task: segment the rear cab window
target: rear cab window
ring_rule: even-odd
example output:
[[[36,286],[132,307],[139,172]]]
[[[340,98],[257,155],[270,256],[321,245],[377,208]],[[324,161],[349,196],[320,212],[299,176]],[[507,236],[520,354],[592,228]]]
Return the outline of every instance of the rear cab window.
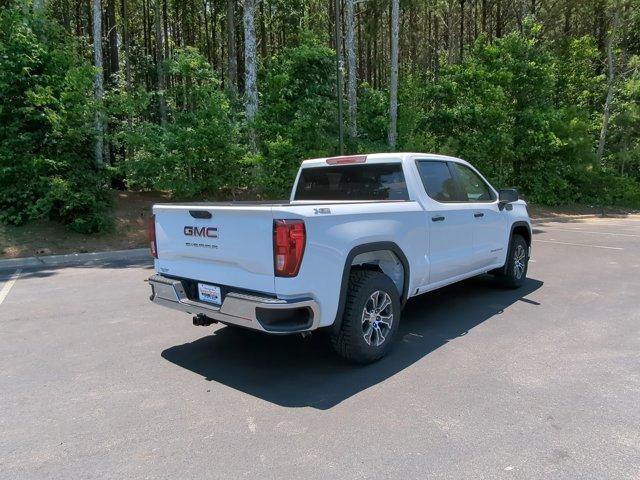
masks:
[[[392,163],[368,163],[349,165],[339,165],[303,168],[300,174],[295,194],[294,200],[313,200],[324,201],[328,200],[343,201],[373,201],[396,200],[409,200],[406,182],[401,162]]]

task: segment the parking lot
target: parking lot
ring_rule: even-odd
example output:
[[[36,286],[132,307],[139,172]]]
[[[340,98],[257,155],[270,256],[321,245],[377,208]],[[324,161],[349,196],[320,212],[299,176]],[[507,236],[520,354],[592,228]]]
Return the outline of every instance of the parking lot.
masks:
[[[151,305],[145,280],[151,273],[150,265],[110,265],[0,272],[0,479],[65,478],[290,478],[321,479],[390,478],[623,479],[640,478],[640,215],[623,218],[586,218],[536,222],[534,229],[533,258],[525,287],[514,291],[503,290],[487,275],[410,300],[405,310],[395,348],[385,360],[362,368],[343,363],[318,337],[270,337],[220,326],[193,327],[189,316]]]

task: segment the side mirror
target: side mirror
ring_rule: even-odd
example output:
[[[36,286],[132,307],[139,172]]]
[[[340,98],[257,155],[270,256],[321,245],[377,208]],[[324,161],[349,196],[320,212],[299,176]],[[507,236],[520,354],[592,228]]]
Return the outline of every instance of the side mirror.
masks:
[[[499,203],[507,204],[515,202],[519,200],[519,195],[517,189],[499,189]]]

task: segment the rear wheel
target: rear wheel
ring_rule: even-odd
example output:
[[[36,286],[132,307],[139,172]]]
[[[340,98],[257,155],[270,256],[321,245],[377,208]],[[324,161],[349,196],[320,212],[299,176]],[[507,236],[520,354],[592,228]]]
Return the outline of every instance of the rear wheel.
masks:
[[[352,272],[350,276],[345,308],[340,329],[332,334],[331,340],[334,348],[343,358],[358,363],[370,363],[384,356],[388,351],[399,325],[400,317],[400,302],[398,293],[395,285],[391,279],[382,273],[374,271],[361,270]]]
[[[525,282],[528,267],[529,253],[528,255],[529,248],[525,239],[520,235],[515,234],[512,238],[508,254],[504,273],[501,278],[505,286],[509,288],[518,288]]]

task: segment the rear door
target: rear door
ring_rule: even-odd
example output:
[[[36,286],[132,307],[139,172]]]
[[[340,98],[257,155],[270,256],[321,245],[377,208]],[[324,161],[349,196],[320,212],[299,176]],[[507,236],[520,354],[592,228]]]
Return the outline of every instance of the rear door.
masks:
[[[183,205],[155,205],[153,211],[156,216],[156,235],[158,254],[156,269],[162,274],[196,280],[216,285],[229,286],[259,292],[274,293],[273,236],[272,206],[220,206],[203,204],[195,206]]]
[[[473,225],[473,248],[472,265],[474,270],[495,265],[505,258],[507,220],[506,216],[498,207],[497,195],[487,182],[475,171],[466,165],[452,161],[450,165],[455,175],[459,188],[463,193],[463,199],[469,209],[469,219]]]
[[[458,189],[454,174],[447,161],[433,160],[417,160],[416,165],[426,193],[432,201],[425,213],[429,229],[429,241],[426,249],[430,264],[429,285],[444,283],[471,270],[471,258],[473,253],[472,222],[469,217],[469,211],[467,206],[461,202],[461,193]]]

